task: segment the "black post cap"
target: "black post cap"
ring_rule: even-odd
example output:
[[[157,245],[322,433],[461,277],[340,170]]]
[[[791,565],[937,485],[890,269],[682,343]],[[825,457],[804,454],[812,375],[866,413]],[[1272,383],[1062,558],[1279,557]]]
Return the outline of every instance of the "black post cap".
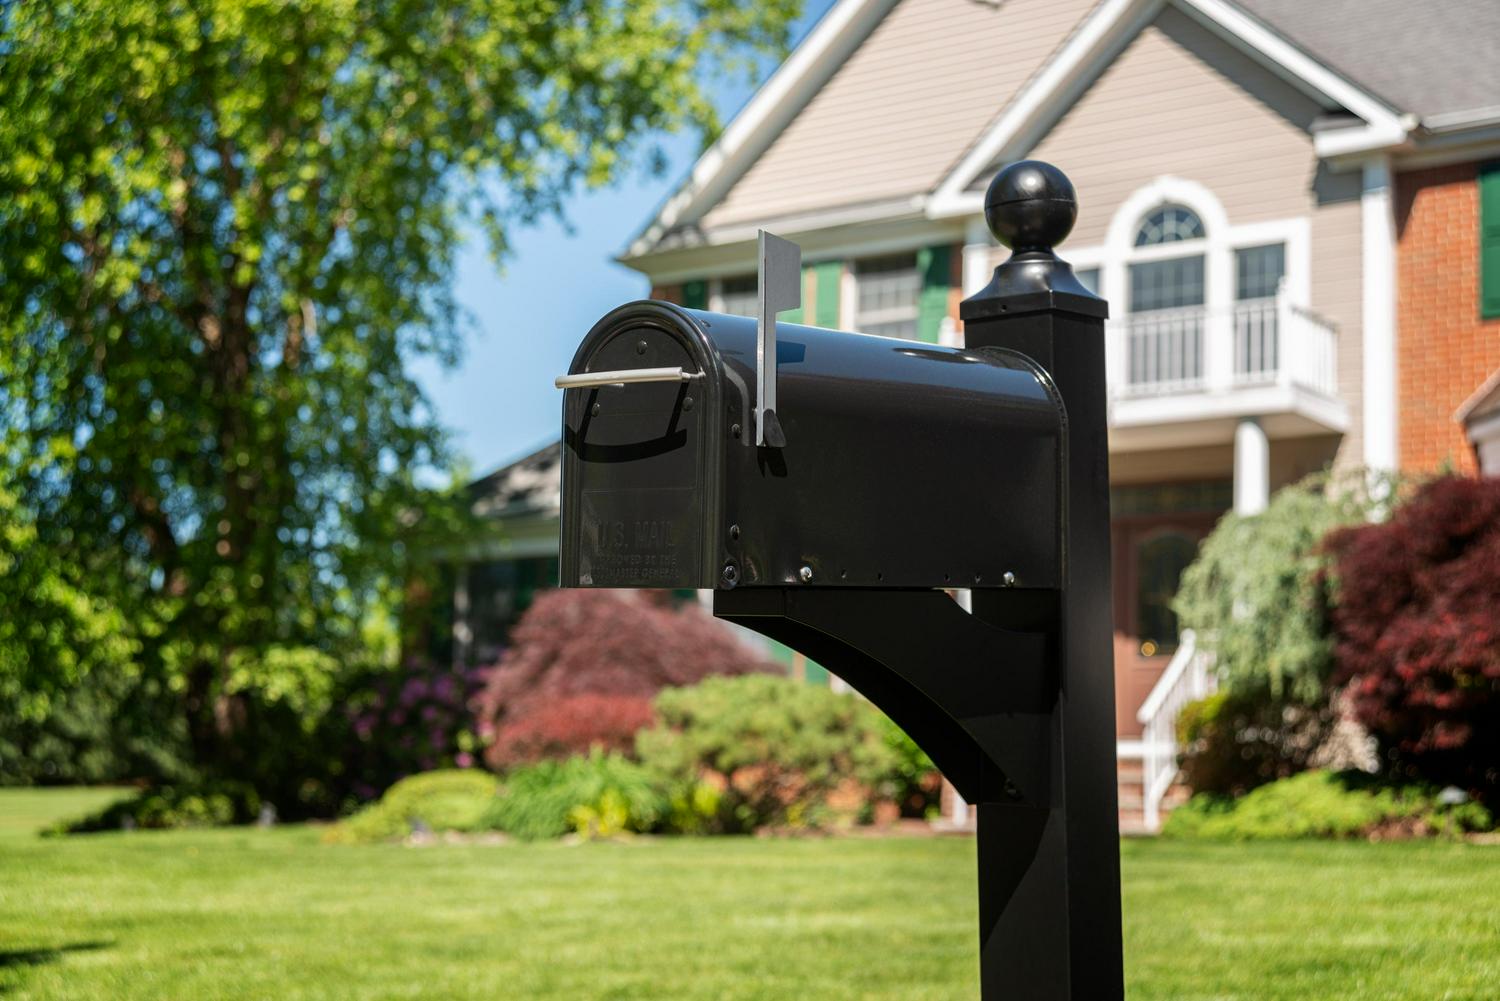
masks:
[[[1017,252],[1050,251],[1064,240],[1071,231],[1077,216],[1077,201],[1073,186],[1064,173],[1051,164],[1033,160],[1024,160],[1009,165],[996,175],[986,192],[984,212],[987,225],[999,243]]]
[[[1035,160],[1023,160],[1008,165],[998,173],[988,188],[984,202],[984,215],[989,230],[1000,243],[1012,250],[1012,256],[997,268],[989,285],[961,304],[960,314],[964,320],[975,320],[1019,310],[1059,309],[1102,318],[1107,315],[1107,304],[1080,283],[1069,265],[1057,257],[1053,249],[1069,235],[1077,218],[1078,206],[1074,187],[1063,172],[1051,164]]]

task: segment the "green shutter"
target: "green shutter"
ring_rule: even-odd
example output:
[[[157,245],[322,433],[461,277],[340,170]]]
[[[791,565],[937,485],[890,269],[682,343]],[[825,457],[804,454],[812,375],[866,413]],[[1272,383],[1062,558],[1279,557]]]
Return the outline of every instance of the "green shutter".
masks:
[[[922,282],[918,303],[917,335],[919,340],[937,344],[942,321],[948,314],[951,269],[951,251],[949,246],[941,245],[918,250],[917,265]]]
[[[837,328],[839,324],[839,297],[843,266],[840,261],[828,261],[819,263],[813,266],[815,277],[815,300],[813,325],[826,328]]]
[[[1482,167],[1479,174],[1479,241],[1481,318],[1500,318],[1500,162]]]
[[[682,287],[683,307],[697,309],[707,309],[708,287],[706,280],[694,280],[683,283]]]

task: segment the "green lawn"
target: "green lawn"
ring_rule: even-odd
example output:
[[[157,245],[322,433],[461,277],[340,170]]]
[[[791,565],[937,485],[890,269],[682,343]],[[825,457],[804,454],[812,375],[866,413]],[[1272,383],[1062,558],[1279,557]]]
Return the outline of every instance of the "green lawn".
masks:
[[[965,840],[641,840],[633,844],[329,847],[309,828],[120,834],[41,840],[25,832],[56,813],[91,806],[76,792],[0,791],[0,994],[9,999],[413,998],[548,1001],[607,999],[888,999],[976,998],[972,842]],[[1239,846],[1136,841],[1124,844],[1128,977],[1133,999],[1421,999],[1500,998],[1500,849],[1444,844],[1302,844]]]

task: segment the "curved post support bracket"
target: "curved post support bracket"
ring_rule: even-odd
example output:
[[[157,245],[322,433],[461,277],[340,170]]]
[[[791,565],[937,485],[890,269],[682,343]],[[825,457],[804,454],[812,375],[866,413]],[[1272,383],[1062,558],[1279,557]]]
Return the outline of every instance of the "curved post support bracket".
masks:
[[[1051,802],[1050,733],[1058,688],[1052,635],[1002,628],[968,613],[947,594],[939,590],[795,588],[747,588],[715,592],[714,614],[771,637],[829,667],[893,719],[920,745],[969,802],[1009,802],[1045,806]],[[977,664],[990,676],[977,686],[972,674]]]

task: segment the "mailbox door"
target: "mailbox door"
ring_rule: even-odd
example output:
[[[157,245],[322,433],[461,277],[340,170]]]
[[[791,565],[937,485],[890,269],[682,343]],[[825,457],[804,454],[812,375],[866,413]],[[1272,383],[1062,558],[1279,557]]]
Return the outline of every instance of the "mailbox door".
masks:
[[[570,371],[578,374],[680,368],[689,380],[599,385],[565,390],[564,406],[563,526],[561,577],[565,587],[712,588],[718,554],[714,545],[723,467],[718,377],[705,346],[680,319],[658,307],[638,304],[608,315],[586,339]]]

